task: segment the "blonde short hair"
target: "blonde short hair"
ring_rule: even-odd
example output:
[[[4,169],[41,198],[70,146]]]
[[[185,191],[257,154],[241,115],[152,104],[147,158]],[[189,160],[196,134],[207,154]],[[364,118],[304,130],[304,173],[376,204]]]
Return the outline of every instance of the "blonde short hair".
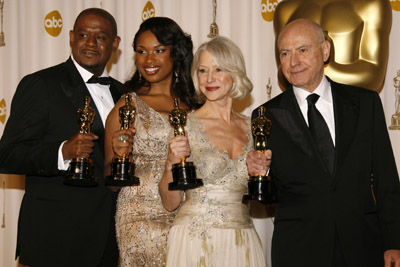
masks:
[[[205,102],[205,98],[199,87],[198,74],[198,68],[200,56],[204,51],[210,52],[216,64],[225,72],[232,76],[233,80],[233,84],[231,92],[231,97],[236,100],[240,100],[253,90],[253,85],[249,78],[247,77],[244,58],[240,49],[234,42],[227,38],[222,36],[218,36],[200,45],[200,46],[195,53],[192,66],[192,77],[196,92],[199,98],[199,102],[203,103]]]

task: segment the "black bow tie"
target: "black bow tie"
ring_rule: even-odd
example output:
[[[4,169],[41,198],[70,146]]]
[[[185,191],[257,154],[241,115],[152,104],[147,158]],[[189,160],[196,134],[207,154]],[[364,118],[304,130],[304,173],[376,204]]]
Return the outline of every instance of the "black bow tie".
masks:
[[[99,77],[94,75],[86,82],[89,83],[96,83],[104,85],[110,85],[111,83],[111,78],[109,77]]]

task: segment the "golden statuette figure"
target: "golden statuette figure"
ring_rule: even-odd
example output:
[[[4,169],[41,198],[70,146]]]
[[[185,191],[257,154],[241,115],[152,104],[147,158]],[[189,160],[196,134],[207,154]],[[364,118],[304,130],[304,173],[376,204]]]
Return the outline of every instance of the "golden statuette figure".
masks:
[[[213,21],[210,25],[210,31],[208,35],[206,36],[209,38],[213,38],[219,35],[219,28],[216,22],[217,8],[217,0],[213,0]]]
[[[264,152],[267,148],[267,138],[270,133],[271,125],[271,121],[264,115],[265,113],[265,108],[262,106],[258,108],[258,117],[252,120],[252,132],[254,136],[254,147],[256,151]]]
[[[97,185],[97,178],[93,174],[93,170],[94,168],[92,159],[88,158],[73,158],[71,162],[68,170],[67,175],[64,180],[64,184],[72,185],[77,186],[93,186]],[[85,100],[85,105],[77,110],[77,120],[80,127],[80,133],[87,134],[91,134],[91,124],[93,123],[95,116],[95,110],[90,107],[90,97],[86,95]]]
[[[180,162],[176,164],[173,164],[172,170],[173,176],[173,182],[169,183],[169,190],[181,190],[192,189],[203,185],[202,179],[196,179],[196,174],[195,167],[192,162],[187,162],[185,158],[181,158]],[[185,131],[184,126],[186,125],[187,117],[187,112],[179,107],[179,100],[176,98],[174,98],[174,108],[169,114],[169,119],[170,123],[174,130],[174,136],[185,135]]]
[[[243,202],[247,203],[246,202],[250,200],[256,200],[264,204],[271,204],[277,202],[276,192],[276,188],[274,182],[271,177],[265,174],[260,174],[256,176],[250,176],[248,180],[248,195],[243,196]],[[271,127],[271,122],[265,115],[265,107],[261,105],[258,109],[258,116],[252,120],[252,131],[254,138],[254,148],[256,151],[263,152],[267,150],[267,139],[270,133]]]
[[[120,158],[118,157],[113,159],[111,163],[111,175],[106,177],[106,185],[115,186],[124,186],[139,185],[140,183],[139,178],[134,175],[135,171],[135,165],[131,156],[132,154],[131,152]],[[119,116],[121,125],[121,129],[131,129],[134,123],[136,114],[136,109],[132,103],[131,95],[127,94],[125,96],[125,105],[119,108]],[[125,136],[118,137],[124,141]]]
[[[88,134],[91,132],[90,129],[92,123],[93,123],[95,115],[95,111],[94,109],[90,107],[90,97],[86,96],[85,99],[85,104],[83,108],[79,108],[77,111],[77,119],[80,126],[80,133],[83,133]]]
[[[390,130],[400,130],[400,70],[397,71],[397,76],[393,79],[394,83],[395,93],[395,112],[392,116],[391,120],[391,124],[389,127]]]
[[[187,119],[187,115],[186,111],[180,108],[179,107],[179,100],[176,98],[174,98],[174,108],[169,114],[169,119],[170,123],[174,130],[174,135],[176,136],[181,135],[185,136],[185,131],[184,127],[186,124]]]

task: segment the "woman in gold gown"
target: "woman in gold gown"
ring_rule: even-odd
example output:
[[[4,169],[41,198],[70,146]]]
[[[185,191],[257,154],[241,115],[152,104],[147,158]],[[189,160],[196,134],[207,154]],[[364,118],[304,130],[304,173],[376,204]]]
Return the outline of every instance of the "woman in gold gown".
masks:
[[[193,59],[191,38],[171,19],[163,17],[156,17],[149,19],[142,23],[134,38],[133,47],[135,54],[135,60],[136,70],[131,79],[125,83],[125,89],[132,97],[136,112],[133,130],[120,130],[118,110],[125,103],[124,97],[118,102],[108,117],[106,124],[106,158],[105,169],[106,176],[110,171],[110,163],[113,157],[120,157],[125,153],[131,152],[133,147],[133,158],[136,166],[135,175],[140,178],[140,185],[123,187],[119,194],[116,215],[116,228],[121,267],[146,266],[164,266],[168,233],[176,213],[166,211],[162,206],[158,190],[158,184],[162,176],[168,147],[168,135],[171,129],[168,119],[168,114],[173,108],[173,97],[180,98],[181,108],[192,110],[198,105],[193,84],[190,75],[190,67]],[[118,141],[120,135],[127,137],[127,142]]]
[[[250,215],[248,206],[242,203],[242,196],[247,193],[247,182],[248,176],[246,164],[247,153],[253,149],[253,142],[249,118],[238,113],[232,107],[233,100],[239,100],[248,94],[253,86],[246,74],[244,60],[240,49],[228,38],[219,36],[200,46],[194,58],[192,75],[198,95],[204,104],[201,108],[187,115],[187,136],[177,136],[171,139],[163,177],[159,185],[164,207],[168,210],[173,211],[180,205],[168,238],[167,266],[174,267],[225,267],[258,267],[266,265],[260,239],[254,228]],[[204,186],[184,191],[168,191],[168,184],[173,181],[171,170],[173,165],[186,156],[196,167],[197,177],[203,180]]]

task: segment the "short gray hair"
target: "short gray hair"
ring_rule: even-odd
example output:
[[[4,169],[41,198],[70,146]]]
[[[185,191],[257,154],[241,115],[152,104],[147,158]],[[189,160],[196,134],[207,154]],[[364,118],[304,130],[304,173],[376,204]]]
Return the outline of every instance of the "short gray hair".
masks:
[[[199,102],[205,103],[205,98],[199,87],[198,74],[198,68],[200,56],[204,51],[210,52],[216,64],[225,72],[232,76],[233,80],[233,85],[231,93],[231,97],[236,100],[240,100],[253,90],[253,85],[249,78],[247,77],[244,58],[240,48],[232,41],[228,37],[218,36],[200,45],[200,46],[195,53],[192,66],[192,77],[197,95],[199,96]]]

